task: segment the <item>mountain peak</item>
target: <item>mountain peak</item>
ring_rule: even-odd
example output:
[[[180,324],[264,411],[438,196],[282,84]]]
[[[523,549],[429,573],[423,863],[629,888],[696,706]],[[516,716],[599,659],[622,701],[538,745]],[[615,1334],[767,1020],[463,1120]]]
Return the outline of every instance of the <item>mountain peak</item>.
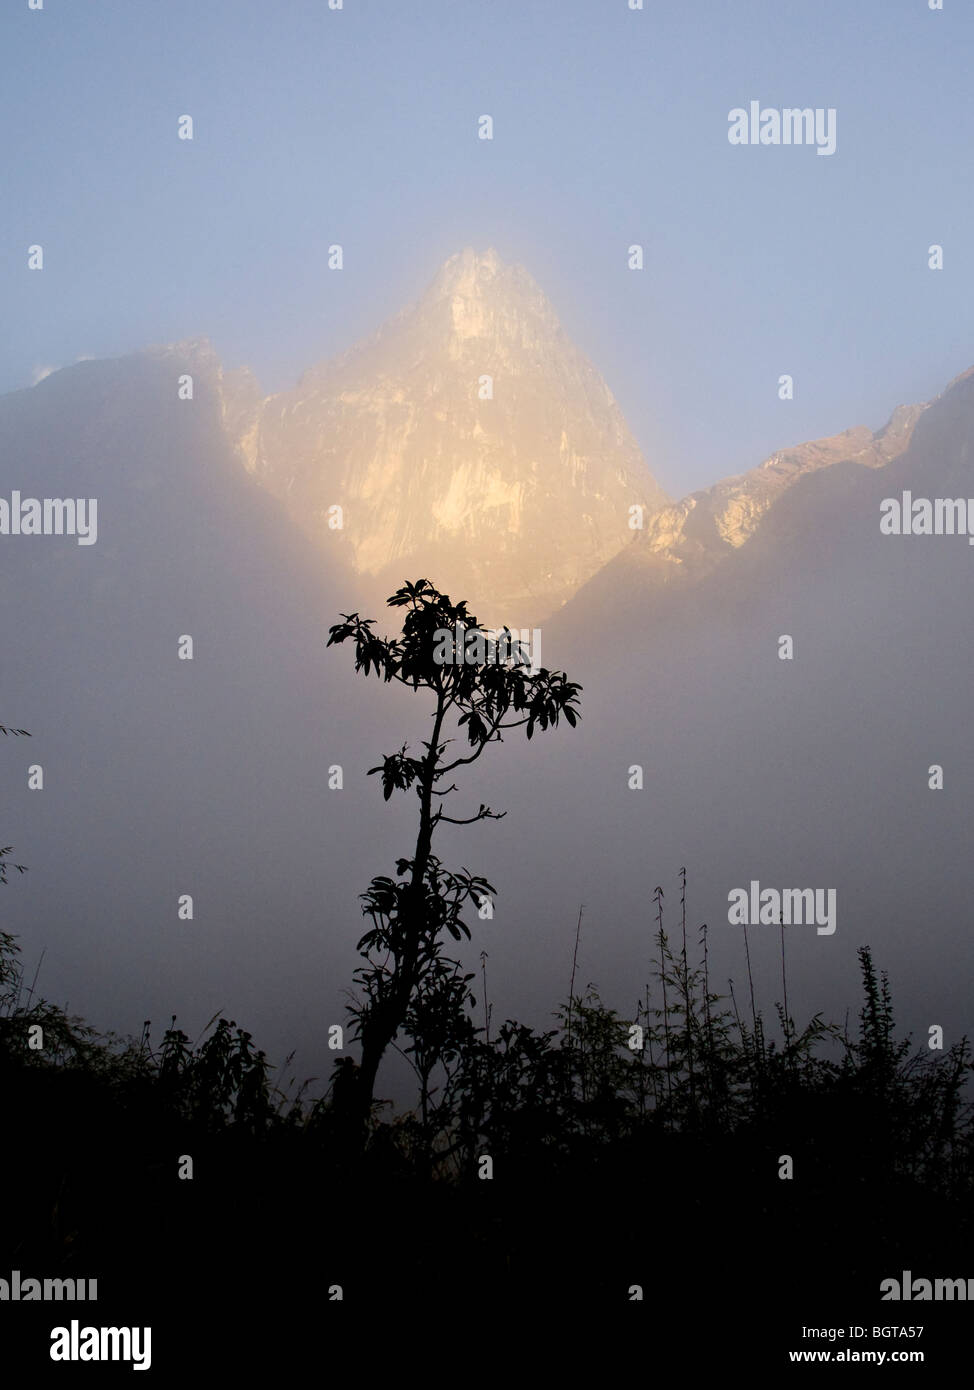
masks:
[[[448,258],[440,268],[430,288],[430,294],[438,295],[444,293],[482,293],[503,271],[521,268],[505,266],[495,249],[489,248],[481,254],[468,247]]]
[[[144,349],[145,355],[156,357],[178,356],[190,359],[198,359],[207,363],[219,365],[219,358],[209,338],[203,335],[179,340],[173,343],[157,344]]]
[[[378,603],[408,575],[421,572],[494,625],[532,626],[562,605],[585,580],[629,543],[631,509],[637,505],[652,514],[667,500],[649,472],[604,380],[565,333],[545,295],[523,266],[504,263],[492,247],[480,253],[469,247],[446,260],[419,301],[390,320],[372,338],[306,374],[294,391],[273,397],[238,425],[237,443],[247,467],[325,547],[341,547],[355,572],[373,582]],[[333,526],[334,508],[341,507],[341,526]]]
[[[550,303],[538,284],[522,265],[503,262],[494,247],[480,253],[468,247],[448,258],[439,269],[419,303],[407,315],[415,313],[428,320],[426,335],[430,342],[452,339],[454,352],[461,352],[463,342],[488,339],[499,345],[520,340],[523,345],[534,345],[562,334],[561,326]]]

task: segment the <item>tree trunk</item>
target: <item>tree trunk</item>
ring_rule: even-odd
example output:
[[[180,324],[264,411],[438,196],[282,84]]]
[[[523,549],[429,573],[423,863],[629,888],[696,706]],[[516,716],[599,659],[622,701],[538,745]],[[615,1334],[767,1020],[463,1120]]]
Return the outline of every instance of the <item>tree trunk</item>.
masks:
[[[432,797],[438,756],[437,751],[445,710],[441,695],[438,700],[433,732],[420,783],[420,825],[410,881],[405,896],[405,949],[391,997],[385,1007],[365,1024],[362,1034],[362,1058],[359,1070],[359,1121],[364,1130],[370,1118],[378,1069],[385,1051],[395,1038],[404,1021],[415,986],[420,943],[425,926],[425,881],[430,861],[433,826]]]

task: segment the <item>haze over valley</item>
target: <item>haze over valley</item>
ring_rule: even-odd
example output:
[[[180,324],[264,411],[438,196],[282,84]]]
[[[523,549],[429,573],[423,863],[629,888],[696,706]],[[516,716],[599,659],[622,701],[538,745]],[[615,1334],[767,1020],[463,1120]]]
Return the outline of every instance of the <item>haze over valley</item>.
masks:
[[[727,923],[728,892],[750,882],[835,888],[837,931],[792,930],[793,1010],[813,1012],[847,1001],[856,947],[868,941],[894,980],[909,980],[914,1020],[962,1024],[971,951],[965,911],[972,886],[964,820],[974,766],[969,719],[971,550],[962,536],[883,536],[879,509],[884,497],[967,497],[971,488],[974,375],[964,372],[932,402],[897,406],[884,429],[854,426],[806,444],[790,442],[751,470],[675,500],[659,488],[599,370],[572,343],[538,283],[490,250],[453,254],[415,302],[365,341],[305,373],[293,389],[265,397],[249,371],[225,369],[205,339],[72,366],[0,399],[0,445],[7,495],[98,498],[98,544],[63,537],[5,536],[0,551],[0,608],[10,637],[3,672],[4,715],[33,734],[5,755],[2,777],[26,877],[5,891],[6,929],[19,934],[48,994],[123,1032],[176,1012],[191,1033],[221,1007],[245,1022],[277,1060],[296,1047],[298,1075],[326,1074],[326,1024],[341,1020],[361,922],[358,893],[409,848],[411,808],[404,797],[385,804],[365,772],[385,753],[428,736],[422,700],[362,679],[324,642],[339,613],[360,610],[391,633],[396,615],[382,603],[404,580],[428,577],[487,622],[542,630],[542,660],[583,685],[580,728],[498,751],[468,775],[469,799],[510,811],[502,822],[454,831],[442,850],[498,885],[497,907],[467,952],[489,951],[491,1001],[500,1015],[545,1021],[567,989],[577,909],[584,902],[579,968],[622,1011],[649,957],[656,883],[675,906],[677,871],[685,864],[693,932],[707,921],[718,978],[741,974],[741,935]],[[781,965],[757,927],[751,948],[769,1008]],[[44,796],[27,790],[27,764],[44,766]],[[176,920],[179,894],[193,894],[194,921]],[[928,788],[930,765],[945,766],[943,791]],[[182,635],[193,635],[193,661],[176,659]],[[781,635],[793,638],[794,659],[779,659]]]

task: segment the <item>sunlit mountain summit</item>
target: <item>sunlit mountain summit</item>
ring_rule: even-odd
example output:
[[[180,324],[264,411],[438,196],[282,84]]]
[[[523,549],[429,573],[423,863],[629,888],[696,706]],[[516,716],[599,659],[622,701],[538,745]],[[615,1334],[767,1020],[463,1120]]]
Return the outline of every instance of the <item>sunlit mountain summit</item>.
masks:
[[[568,337],[542,290],[522,266],[504,264],[493,249],[480,254],[468,249],[446,260],[421,298],[351,350],[307,372],[294,389],[261,400],[250,380],[228,381],[227,409],[245,465],[322,544],[338,549],[379,600],[409,573],[435,573],[440,589],[468,596],[479,615],[492,621],[531,624],[550,614],[631,541],[634,506],[650,517],[668,501],[650,473],[606,383]]]

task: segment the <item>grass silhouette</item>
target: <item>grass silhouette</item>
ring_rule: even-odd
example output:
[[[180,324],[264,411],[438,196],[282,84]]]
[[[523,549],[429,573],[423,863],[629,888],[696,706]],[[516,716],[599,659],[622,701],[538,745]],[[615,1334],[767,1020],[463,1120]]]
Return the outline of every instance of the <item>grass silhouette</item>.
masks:
[[[708,1267],[718,1279],[769,1278],[783,1245],[802,1252],[803,1278],[848,1276],[861,1292],[902,1267],[956,1273],[971,1233],[972,1117],[967,1085],[972,1060],[966,1039],[937,1054],[896,1035],[889,984],[861,949],[862,1008],[854,1037],[817,1016],[800,1028],[777,1008],[777,1037],[771,1037],[759,1011],[745,1022],[729,997],[707,990],[703,965],[689,966],[660,929],[661,965],[630,1020],[605,1005],[593,985],[567,1000],[546,1032],[508,1019],[486,1040],[467,975],[446,973],[406,1022],[404,1050],[416,1061],[419,1095],[415,1108],[372,1117],[365,1147],[350,1151],[334,1086],[319,1096],[293,1081],[281,1083],[247,1032],[221,1016],[193,1043],[173,1022],[156,1045],[147,1023],[139,1040],[99,1033],[27,988],[15,938],[0,933],[0,1070],[5,1108],[27,1143],[5,1145],[0,1160],[8,1207],[2,1238],[8,1267],[117,1281],[121,1270],[142,1270],[162,1298],[184,1261],[217,1248],[244,1269],[319,1267],[321,1249],[328,1250],[327,1282],[351,1296],[378,1298],[391,1260],[411,1290],[506,1300],[566,1290],[564,1213],[572,1211],[571,1270],[586,1269],[585,1299],[618,1304],[664,1262],[668,1281],[701,1278],[700,1250],[712,1244]],[[740,1249],[712,1235],[736,1221]],[[181,1155],[194,1158],[193,1182],[176,1178]],[[778,1179],[779,1157],[794,1157],[795,1180]],[[482,1156],[494,1159],[493,1181],[478,1177]],[[644,1029],[642,1050],[629,1047],[636,1023]],[[43,1030],[43,1046],[27,1045],[35,1026]]]

